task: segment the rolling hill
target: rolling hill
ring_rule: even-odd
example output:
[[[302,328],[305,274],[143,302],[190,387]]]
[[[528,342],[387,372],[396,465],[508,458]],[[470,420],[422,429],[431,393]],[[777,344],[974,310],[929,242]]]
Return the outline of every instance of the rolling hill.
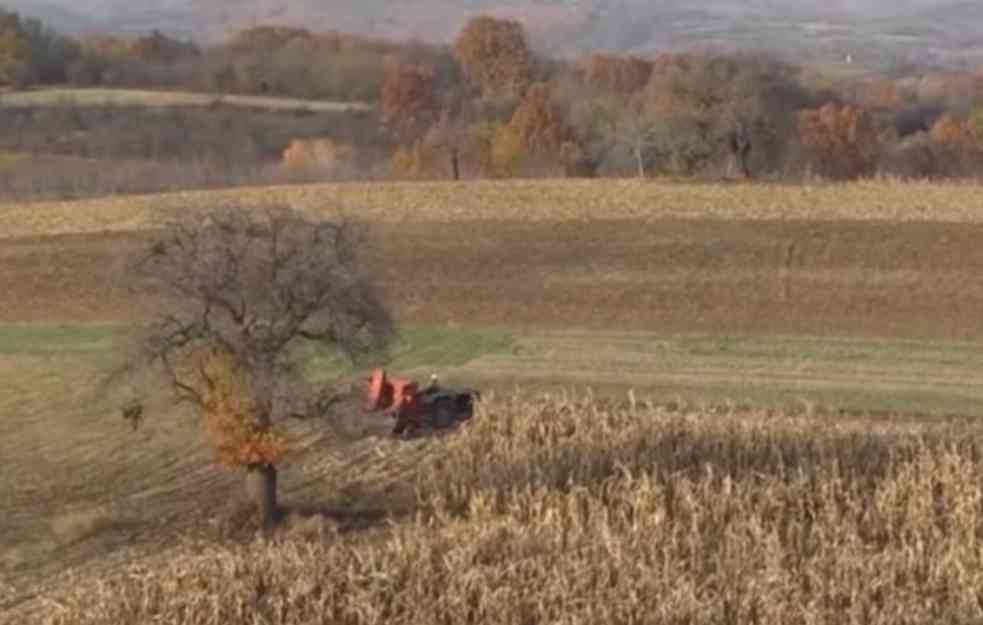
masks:
[[[79,11],[76,4],[56,0],[52,2],[33,0],[3,0],[0,4],[0,8],[40,19],[46,24],[62,32],[81,33],[92,31],[104,26],[102,19],[94,19]]]
[[[211,0],[206,3],[187,0],[93,0],[81,18],[76,0],[9,0],[3,3],[28,14],[34,13],[75,30],[97,26],[123,33],[142,32],[155,28],[205,41],[221,39],[230,29],[261,23],[285,23],[321,30],[330,29],[403,39],[448,41],[469,17],[481,12],[522,18],[540,46],[554,53],[573,53],[585,49],[602,48],[643,52],[678,47],[764,48],[792,53],[826,53],[840,55],[851,48],[878,60],[916,55],[936,61],[983,56],[983,9],[978,3],[961,0],[899,0],[888,3],[881,0],[810,2],[803,0],[709,0],[696,5],[680,0],[405,0],[367,0],[357,3],[315,0]]]

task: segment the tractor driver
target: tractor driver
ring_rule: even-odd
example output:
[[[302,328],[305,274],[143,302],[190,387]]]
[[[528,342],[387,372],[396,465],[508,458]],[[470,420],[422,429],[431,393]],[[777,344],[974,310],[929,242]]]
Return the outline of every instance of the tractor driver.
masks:
[[[434,373],[432,373],[429,379],[428,384],[423,390],[423,393],[427,393],[432,392],[438,390],[439,386],[438,381],[438,376]]]
[[[395,436],[401,436],[404,432],[408,435],[412,435],[422,424],[418,416],[413,416],[401,403],[394,408],[394,415],[396,422],[392,434]],[[436,374],[431,374],[427,386],[421,390],[421,395],[438,390],[439,386],[438,378]]]

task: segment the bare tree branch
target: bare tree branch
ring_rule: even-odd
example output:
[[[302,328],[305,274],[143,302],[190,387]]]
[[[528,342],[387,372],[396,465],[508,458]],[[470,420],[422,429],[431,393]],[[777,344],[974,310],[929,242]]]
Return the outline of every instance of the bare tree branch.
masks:
[[[214,349],[235,359],[236,366],[248,371],[258,397],[252,399],[266,408],[264,419],[281,417],[274,389],[284,385],[296,370],[294,345],[310,341],[334,347],[351,360],[384,346],[392,334],[392,321],[375,287],[360,268],[358,249],[361,242],[354,224],[313,220],[298,212],[278,205],[256,210],[240,208],[220,209],[198,217],[184,217],[167,224],[134,265],[134,273],[157,291],[164,301],[158,317],[146,327],[142,339],[142,357],[149,366],[159,365],[177,398],[202,405],[208,388],[214,383],[199,359],[204,350]],[[318,402],[300,401],[300,405],[313,406]]]

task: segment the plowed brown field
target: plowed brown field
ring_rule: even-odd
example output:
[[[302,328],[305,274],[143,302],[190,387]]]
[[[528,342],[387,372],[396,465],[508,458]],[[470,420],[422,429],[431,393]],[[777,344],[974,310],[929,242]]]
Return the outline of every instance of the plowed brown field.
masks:
[[[514,221],[487,221],[480,224],[438,223],[375,224],[368,258],[378,269],[401,320],[524,327],[569,327],[663,331],[961,338],[983,336],[983,224],[708,220],[664,219],[649,223],[599,220],[587,223],[526,223]],[[153,298],[126,291],[120,280],[125,256],[144,236],[130,233],[68,235],[0,240],[0,321],[80,321],[132,319],[152,309]]]

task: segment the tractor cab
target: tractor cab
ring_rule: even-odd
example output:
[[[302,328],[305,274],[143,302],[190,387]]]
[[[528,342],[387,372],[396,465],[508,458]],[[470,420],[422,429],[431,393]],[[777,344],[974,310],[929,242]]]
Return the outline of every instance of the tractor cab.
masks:
[[[366,410],[372,412],[379,411],[396,419],[394,434],[398,435],[408,430],[413,431],[424,426],[437,429],[450,427],[473,416],[473,402],[479,396],[478,392],[471,389],[451,389],[440,386],[436,375],[432,375],[427,386],[421,389],[417,383],[410,379],[388,376],[384,369],[379,368],[373,371],[368,380],[368,394]]]

